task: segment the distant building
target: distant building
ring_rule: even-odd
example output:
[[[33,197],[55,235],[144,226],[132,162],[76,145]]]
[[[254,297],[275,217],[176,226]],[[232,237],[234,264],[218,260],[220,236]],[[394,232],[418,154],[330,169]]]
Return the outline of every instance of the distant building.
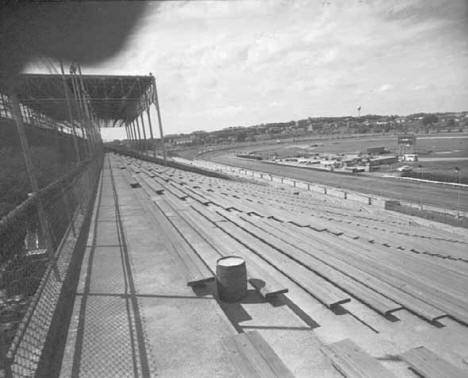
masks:
[[[414,162],[418,161],[418,155],[416,154],[404,154],[402,160],[405,161],[410,162]]]
[[[369,165],[372,167],[376,166],[383,165],[393,164],[398,162],[398,157],[394,155],[387,155],[385,156],[381,156],[369,159]]]
[[[378,146],[380,147],[371,147],[367,148],[367,154],[372,155],[377,155],[386,153],[385,147]]]
[[[173,144],[176,145],[185,145],[192,144],[194,140],[194,137],[192,136],[185,136],[181,137],[175,138],[173,140]]]

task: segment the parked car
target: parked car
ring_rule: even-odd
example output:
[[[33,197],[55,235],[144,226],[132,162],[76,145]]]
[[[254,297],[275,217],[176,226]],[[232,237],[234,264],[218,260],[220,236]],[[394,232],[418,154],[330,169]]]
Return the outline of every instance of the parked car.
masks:
[[[412,167],[407,165],[403,165],[405,166],[402,166],[398,168],[397,167],[397,171],[402,172],[410,172],[412,171]]]

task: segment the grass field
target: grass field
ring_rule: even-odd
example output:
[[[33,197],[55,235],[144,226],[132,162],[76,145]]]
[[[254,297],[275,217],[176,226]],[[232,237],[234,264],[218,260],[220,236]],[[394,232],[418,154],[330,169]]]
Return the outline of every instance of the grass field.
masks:
[[[367,148],[383,146],[388,150],[395,153],[399,150],[395,136],[384,136],[382,137],[358,138],[322,140],[302,142],[295,142],[287,144],[277,144],[271,143],[260,146],[251,147],[252,151],[264,153],[283,153],[287,151],[294,151],[301,152],[305,151],[339,153],[347,153],[366,152]],[[415,148],[416,152],[422,156],[439,157],[468,157],[468,134],[457,134],[459,135],[424,136],[417,138],[417,142]],[[250,149],[243,146],[243,150]]]
[[[460,170],[460,183],[468,184],[468,160],[460,160],[443,161],[421,161],[413,164],[413,171],[410,176],[411,177],[440,181],[458,182],[458,174],[455,168],[456,165]]]

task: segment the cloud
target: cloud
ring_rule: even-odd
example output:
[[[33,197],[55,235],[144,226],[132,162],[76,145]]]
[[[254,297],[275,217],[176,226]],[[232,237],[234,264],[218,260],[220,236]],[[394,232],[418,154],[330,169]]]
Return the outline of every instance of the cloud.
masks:
[[[394,87],[390,84],[383,84],[377,88],[376,91],[377,92],[385,92],[393,88]]]
[[[355,114],[356,104],[362,104],[364,111],[369,113],[400,114],[422,111],[464,110],[468,99],[466,88],[461,83],[468,83],[468,40],[467,19],[468,3],[463,0],[383,0],[367,1],[331,0],[327,2],[304,0],[239,0],[235,1],[164,2],[158,7],[149,5],[146,17],[127,44],[127,49],[111,60],[94,67],[86,67],[86,72],[113,74],[146,74],[153,71],[157,79],[165,127],[169,133],[202,129],[211,130],[229,126],[246,125],[314,116]]]

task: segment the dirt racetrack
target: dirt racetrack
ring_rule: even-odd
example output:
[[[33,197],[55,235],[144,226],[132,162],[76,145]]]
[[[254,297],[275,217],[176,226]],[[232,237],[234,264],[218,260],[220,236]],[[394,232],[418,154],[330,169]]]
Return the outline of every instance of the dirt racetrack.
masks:
[[[281,176],[281,175],[300,180],[343,188],[369,194],[382,196],[408,202],[419,203],[450,209],[457,210],[457,202],[460,210],[468,211],[468,190],[464,189],[459,189],[450,185],[423,183],[395,178],[362,176],[344,174],[318,171],[301,168],[281,166],[267,163],[260,161],[238,158],[231,152],[223,151],[203,155],[203,159],[244,168],[257,170]],[[459,194],[459,201],[457,198]]]

